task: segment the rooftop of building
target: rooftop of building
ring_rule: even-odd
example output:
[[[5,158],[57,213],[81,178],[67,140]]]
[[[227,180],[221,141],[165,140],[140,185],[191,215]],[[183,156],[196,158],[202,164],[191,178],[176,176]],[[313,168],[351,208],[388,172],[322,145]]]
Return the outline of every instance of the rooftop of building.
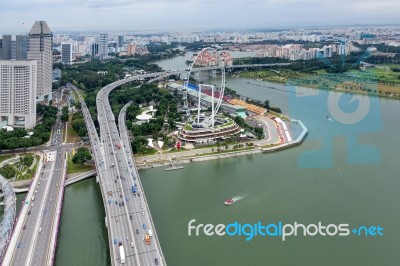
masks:
[[[52,33],[50,29],[45,21],[35,21],[35,22],[31,29],[29,33],[31,35],[49,34],[51,34]]]

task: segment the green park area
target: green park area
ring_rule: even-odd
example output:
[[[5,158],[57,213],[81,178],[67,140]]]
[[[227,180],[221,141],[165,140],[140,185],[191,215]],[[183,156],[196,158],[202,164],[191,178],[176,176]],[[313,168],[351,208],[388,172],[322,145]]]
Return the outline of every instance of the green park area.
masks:
[[[264,69],[266,70],[248,71],[244,72],[240,74],[240,77],[247,78],[255,79],[259,79],[272,82],[283,84],[287,83],[289,80],[294,79],[303,78],[308,76],[308,74],[298,72],[290,70],[291,69],[286,69],[278,71],[276,70],[272,70]]]
[[[0,174],[6,178],[12,181],[21,180],[27,180],[32,179],[36,171],[38,163],[40,158],[38,155],[30,154],[24,154],[14,158],[11,156],[4,156],[0,157],[1,164]]]
[[[240,77],[249,78],[283,84],[288,84],[318,89],[341,91],[351,92],[349,93],[373,94],[378,96],[400,98],[400,65],[376,65],[375,67],[363,69],[351,69],[342,73],[330,73],[325,70],[317,70],[307,73],[286,69],[282,69],[278,71],[274,70],[260,70],[240,73]]]
[[[73,114],[69,114],[69,118],[66,124],[66,135],[67,133],[66,142],[69,143],[76,143],[81,141],[81,139],[77,132],[75,131],[73,125],[72,127],[73,121]]]
[[[94,165],[89,165],[85,164],[87,160],[91,160],[91,155],[88,149],[86,148],[80,147],[82,148],[78,148],[78,150],[73,157],[70,153],[67,153],[67,174],[74,174],[87,172],[95,169]]]

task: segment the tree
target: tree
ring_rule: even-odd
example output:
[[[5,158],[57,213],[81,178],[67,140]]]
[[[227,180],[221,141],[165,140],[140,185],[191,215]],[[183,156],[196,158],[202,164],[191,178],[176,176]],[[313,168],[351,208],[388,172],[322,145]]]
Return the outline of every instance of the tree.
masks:
[[[29,155],[25,156],[20,159],[21,163],[28,167],[32,165],[34,159],[32,155]]]
[[[143,137],[140,136],[135,138],[134,139],[131,144],[132,150],[133,153],[135,154],[139,152],[139,151],[144,149],[145,148],[146,148],[148,141]]]
[[[72,120],[72,127],[77,133],[80,137],[84,137],[87,133],[86,125],[85,124],[85,120],[84,122],[83,118],[77,118]]]
[[[7,165],[0,169],[0,174],[4,176],[5,178],[9,179],[13,178],[16,174],[16,171],[14,167],[7,164]]]
[[[92,157],[90,152],[87,148],[83,147],[79,147],[77,151],[73,158],[72,157],[72,161],[74,164],[78,164],[83,165],[86,161],[91,159]]]
[[[270,109],[270,105],[269,100],[265,100],[264,103],[264,108],[269,109]]]
[[[64,106],[62,110],[62,114],[61,119],[63,122],[67,122],[69,118],[69,113],[68,106]]]

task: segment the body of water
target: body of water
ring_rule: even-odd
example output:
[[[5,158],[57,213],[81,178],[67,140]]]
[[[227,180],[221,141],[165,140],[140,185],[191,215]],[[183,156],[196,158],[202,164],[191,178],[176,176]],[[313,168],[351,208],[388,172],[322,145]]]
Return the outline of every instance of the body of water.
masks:
[[[350,102],[351,95],[306,89],[302,89],[303,98],[287,91],[266,88],[270,86],[293,90],[282,85],[263,82],[264,87],[251,85],[247,79],[228,78],[227,85],[242,95],[260,100],[270,99],[271,105],[281,107],[283,111],[294,118],[301,119],[309,129],[309,135],[302,145],[280,152],[189,164],[184,165],[184,169],[176,171],[165,171],[162,167],[140,171],[143,184],[160,241],[168,265],[180,266],[213,265],[349,265],[398,265],[400,260],[398,249],[400,233],[396,228],[400,222],[398,158],[400,125],[397,113],[400,108],[400,101],[384,99],[369,98],[371,114],[366,117],[367,122],[350,126],[339,122],[329,111],[330,99],[339,96],[344,102]],[[68,187],[65,194],[56,260],[56,265],[107,265],[109,261],[108,241],[104,220],[104,211],[99,188],[93,178]],[[229,237],[188,236],[188,222],[196,218],[196,224],[213,224],[238,222],[254,224],[260,221],[264,223],[299,223],[308,224],[321,222],[325,225],[347,223],[351,227],[379,225],[384,228],[384,236],[368,237],[358,237],[352,234],[347,237],[300,236],[290,237],[284,241],[277,237],[258,236],[247,242],[243,236]],[[164,69],[179,69],[184,67],[185,58],[174,58],[159,63]],[[229,197],[241,199],[228,207],[224,205],[224,200]]]
[[[153,63],[157,64],[165,70],[174,70],[185,69],[187,68],[186,61],[191,59],[193,56],[193,52],[187,52],[186,54],[182,56],[178,56],[170,59],[164,60],[156,61]],[[235,58],[250,57],[254,57],[256,53],[254,52],[234,51],[227,51]]]

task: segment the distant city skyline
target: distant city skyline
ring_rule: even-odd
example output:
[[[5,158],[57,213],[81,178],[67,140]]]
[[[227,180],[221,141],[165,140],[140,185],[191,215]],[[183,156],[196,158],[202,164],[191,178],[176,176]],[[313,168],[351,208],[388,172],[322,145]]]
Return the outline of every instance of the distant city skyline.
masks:
[[[36,0],[0,1],[0,34],[23,34],[28,32],[35,20],[46,20],[54,32],[61,31],[192,31],[220,29],[233,30],[299,27],[368,24],[388,24],[395,25],[400,24],[398,13],[400,9],[400,2],[395,0],[382,0],[378,2],[374,0],[331,0],[327,1],[311,0],[269,0],[259,1],[255,0],[243,1],[236,0],[226,1],[194,0],[149,0],[145,1],[127,0]]]

